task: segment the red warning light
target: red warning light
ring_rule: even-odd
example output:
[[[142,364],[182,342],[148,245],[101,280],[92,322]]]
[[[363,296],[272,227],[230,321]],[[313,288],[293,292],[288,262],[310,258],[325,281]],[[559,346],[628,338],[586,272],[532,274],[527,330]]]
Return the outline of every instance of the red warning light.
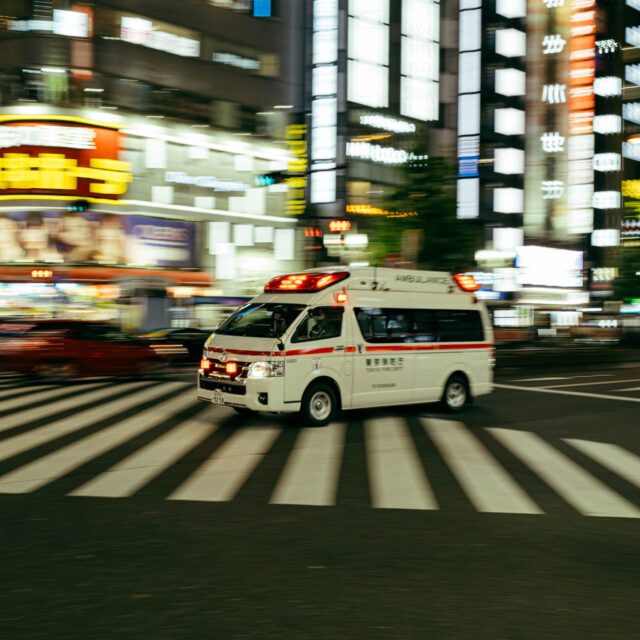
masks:
[[[310,272],[276,277],[269,281],[265,287],[265,291],[312,292],[319,291],[344,279],[350,275],[346,272],[322,273],[314,272]]]
[[[237,375],[238,371],[238,364],[235,362],[228,362],[225,369],[227,374],[231,376]]]
[[[468,292],[472,292],[476,291],[480,289],[480,285],[476,281],[474,277],[470,275],[456,274],[455,273],[454,278],[459,287],[463,290]]]

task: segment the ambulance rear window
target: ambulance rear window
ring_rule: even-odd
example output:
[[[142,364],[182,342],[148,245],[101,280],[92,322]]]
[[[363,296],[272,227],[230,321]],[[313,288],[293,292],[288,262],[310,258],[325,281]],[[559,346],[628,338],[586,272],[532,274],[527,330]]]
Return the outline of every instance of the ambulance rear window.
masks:
[[[481,317],[479,311],[463,310],[438,310],[383,308],[356,308],[355,313],[363,338],[369,343],[414,343],[437,342],[480,342],[484,340],[484,334]]]

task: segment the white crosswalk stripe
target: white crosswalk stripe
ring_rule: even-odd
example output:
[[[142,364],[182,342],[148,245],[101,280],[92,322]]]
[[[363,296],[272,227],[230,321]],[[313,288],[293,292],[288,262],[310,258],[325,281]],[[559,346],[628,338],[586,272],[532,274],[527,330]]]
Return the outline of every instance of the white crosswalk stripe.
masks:
[[[39,391],[8,400],[0,402],[0,410],[4,411],[16,408],[25,405],[29,406],[37,402],[45,401],[61,395],[61,388],[57,387],[58,388]],[[73,386],[64,390],[65,393],[72,393],[75,389],[78,393],[82,393],[87,388],[92,388],[96,385],[80,386]],[[68,397],[74,398],[75,394]],[[47,414],[51,413],[49,408]]]
[[[640,457],[628,451],[617,445],[573,439],[563,439],[569,444],[628,481],[638,487],[640,487]]]
[[[181,394],[178,399],[172,398],[164,401],[127,419],[36,460],[0,477],[0,493],[26,493],[37,489],[63,476],[104,453],[126,442],[170,417],[167,412],[177,413],[196,403],[193,388]],[[181,383],[173,383],[174,388],[180,387]]]
[[[25,379],[21,376],[16,374],[4,374],[0,376],[0,386],[5,386]]]
[[[21,426],[25,424],[51,416],[61,412],[77,408],[90,403],[98,401],[108,393],[107,387],[102,383],[94,383],[96,384],[82,385],[78,390],[78,392],[71,395],[62,400],[55,401],[38,407],[29,408],[25,408],[4,418],[3,422],[0,426],[0,432]],[[28,407],[31,402],[29,397],[24,397],[22,403],[24,407]],[[60,395],[62,390],[58,389],[55,395]],[[69,390],[64,387],[63,392]],[[96,390],[96,386],[101,388]]]
[[[32,492],[63,477],[171,419],[172,427],[120,460],[78,480],[69,495],[76,497],[126,498],[134,495],[203,444],[230,416],[216,407],[207,407],[195,416],[179,421],[180,414],[198,403],[189,383],[135,381],[106,386],[102,383],[77,386],[77,394],[58,399],[69,387],[44,388],[0,404],[16,409],[2,420],[0,431],[51,416],[50,422],[0,440],[0,463],[9,467],[0,478],[0,493],[17,494]],[[426,435],[477,512],[540,515],[545,511],[514,478],[474,432],[458,421],[430,418],[418,418]],[[349,444],[364,448],[372,507],[383,509],[440,510],[437,498],[441,485],[428,478],[429,462],[422,459],[407,422],[398,416],[365,420],[364,443]],[[555,446],[532,432],[490,427],[485,431],[548,485],[569,505],[585,516],[640,518],[640,508],[612,489]],[[274,505],[336,506],[340,482],[355,482],[344,462],[347,423],[334,423],[325,428],[300,428],[270,494],[265,490],[264,500]],[[213,502],[232,501],[273,448],[285,427],[276,423],[237,429],[177,487],[171,487],[169,500]],[[568,438],[563,442],[635,486],[640,488],[640,457],[618,445]],[[15,458],[47,444],[47,452],[25,464]],[[29,407],[35,396],[52,401],[41,407]],[[79,433],[94,425],[100,429],[86,436]],[[57,443],[63,436],[74,441],[69,444]],[[111,419],[106,427],[97,425],[102,419]],[[71,414],[60,418],[60,412]]]
[[[413,440],[406,425],[401,419],[387,418],[367,421],[365,425],[365,439],[367,455],[367,463],[373,508],[413,509],[420,510],[438,509],[438,505],[426,476]]]
[[[324,429],[306,428],[301,430],[270,500],[274,504],[304,505],[313,506],[329,506],[335,504],[338,479],[342,459],[346,425],[335,422]]]
[[[612,490],[569,458],[546,442],[539,436],[534,433],[497,428],[489,428],[489,432],[539,476],[567,502],[584,515],[604,517],[640,518],[640,509]]]
[[[262,427],[255,427],[240,431],[232,436],[184,483],[169,496],[169,500],[183,500],[216,502],[232,500],[238,491],[269,450],[282,431],[278,428]]]
[[[150,445],[131,455],[69,494],[76,496],[107,497],[128,497],[155,478],[216,431],[218,427],[212,423],[211,409],[196,417],[186,421],[155,440]]]
[[[460,422],[432,419],[421,419],[422,424],[461,485],[471,502],[480,512],[538,514],[544,513],[495,459],[478,439]]]
[[[28,392],[33,392],[35,396],[41,391],[46,391],[51,389],[52,385],[30,385],[26,386],[14,386],[10,388],[4,388],[0,393],[0,398],[5,398],[5,397],[17,394],[23,394],[28,395]],[[20,405],[19,399],[18,397],[18,402],[12,406],[10,405],[8,401],[0,401],[0,410],[4,411]],[[29,400],[32,401],[34,396],[29,396]],[[61,391],[57,388],[58,393]]]
[[[31,449],[83,428],[90,426],[96,421],[96,409],[92,407],[77,413],[70,417],[64,418],[6,439],[0,442],[0,461],[13,457]],[[100,415],[116,415],[121,412],[134,408],[147,401],[164,396],[170,389],[168,385],[161,385],[120,399],[111,401],[100,405]],[[133,390],[145,383],[132,383],[118,388],[118,390]]]

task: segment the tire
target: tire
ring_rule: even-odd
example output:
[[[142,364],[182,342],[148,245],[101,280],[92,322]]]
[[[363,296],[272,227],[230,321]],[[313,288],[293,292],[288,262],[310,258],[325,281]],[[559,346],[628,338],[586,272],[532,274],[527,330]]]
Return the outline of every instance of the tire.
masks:
[[[302,399],[300,412],[304,423],[317,427],[324,426],[331,422],[336,416],[338,408],[338,400],[335,392],[332,387],[327,384],[319,382],[309,386],[305,392]]]
[[[458,374],[453,374],[446,382],[441,400],[441,404],[445,410],[450,413],[459,413],[470,400],[470,396],[467,382],[465,378]]]
[[[253,414],[254,412],[253,410],[243,407],[232,407],[239,415],[244,416],[248,416]]]

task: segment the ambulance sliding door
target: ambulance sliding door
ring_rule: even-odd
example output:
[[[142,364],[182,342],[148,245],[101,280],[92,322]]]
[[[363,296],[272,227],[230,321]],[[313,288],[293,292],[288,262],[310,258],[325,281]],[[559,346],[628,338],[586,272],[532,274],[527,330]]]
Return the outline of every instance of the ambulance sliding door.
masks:
[[[353,407],[367,407],[400,404],[412,401],[412,390],[414,374],[414,359],[411,352],[406,350],[407,338],[411,332],[411,312],[403,309],[390,309],[361,307],[354,308],[357,324],[355,331],[356,352],[354,356],[353,389]]]
[[[431,310],[414,310],[413,323],[414,334],[412,340],[414,345],[415,371],[413,398],[414,402],[432,402],[440,399],[441,391],[439,384],[441,376],[438,369],[442,365],[435,343],[438,339],[436,328],[436,312]]]

